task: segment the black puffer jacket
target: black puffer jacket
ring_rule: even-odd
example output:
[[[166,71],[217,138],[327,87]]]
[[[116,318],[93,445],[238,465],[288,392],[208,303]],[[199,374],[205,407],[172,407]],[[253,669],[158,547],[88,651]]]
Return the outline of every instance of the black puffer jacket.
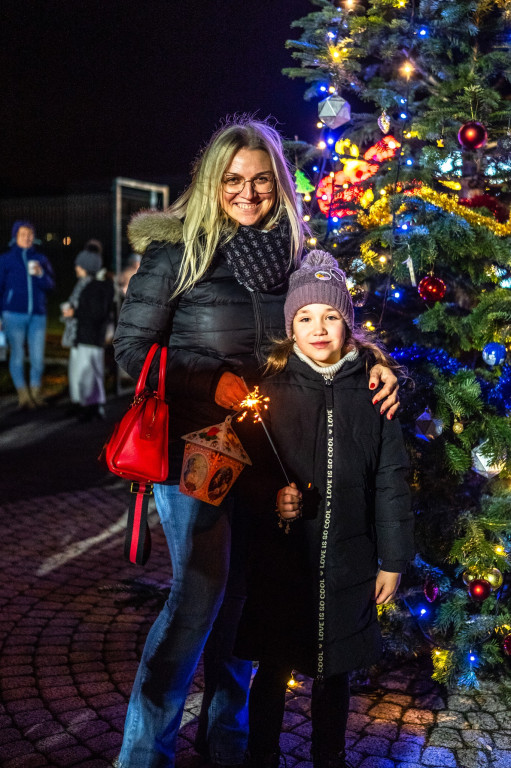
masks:
[[[169,483],[179,482],[184,441],[180,439],[183,434],[223,421],[229,412],[214,403],[214,394],[222,372],[231,371],[245,378],[249,386],[258,381],[268,345],[268,338],[283,333],[283,306],[287,285],[275,293],[250,291],[238,283],[220,255],[215,258],[206,275],[187,292],[171,300],[182,256],[182,223],[165,212],[142,213],[133,219],[129,229],[130,242],[136,252],[143,253],[141,265],[130,281],[114,338],[115,356],[119,365],[134,378],[138,378],[147,353],[154,342],[169,345],[166,386],[170,409]],[[156,389],[158,364],[156,359],[152,366],[149,384]]]
[[[369,392],[365,356],[345,364],[330,382],[293,354],[284,371],[265,381],[261,391],[270,396],[269,425],[289,477],[296,482],[304,497],[304,518],[291,524],[289,535],[279,529],[275,506],[276,490],[286,484],[273,458],[272,498],[265,497],[265,512],[254,518],[249,574],[249,595],[240,626],[236,654],[249,659],[280,659],[309,674],[329,676],[373,663],[381,652],[374,593],[378,560],[383,570],[400,573],[414,554],[413,521],[406,475],[408,463],[399,424],[382,417]],[[259,489],[262,499],[270,488]]]

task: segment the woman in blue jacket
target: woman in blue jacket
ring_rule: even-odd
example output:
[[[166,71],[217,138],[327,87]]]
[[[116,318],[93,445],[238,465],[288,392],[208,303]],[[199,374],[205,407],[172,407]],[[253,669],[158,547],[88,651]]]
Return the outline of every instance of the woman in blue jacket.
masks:
[[[44,366],[44,355],[46,331],[47,293],[54,289],[54,281],[52,268],[48,258],[34,248],[35,230],[33,224],[27,221],[18,220],[13,224],[10,250],[0,256],[0,311],[10,351],[9,368],[10,374],[18,394],[18,403],[20,408],[33,408],[44,404],[41,394],[41,384]],[[28,347],[30,365],[29,388],[25,377],[24,366],[25,343]]]

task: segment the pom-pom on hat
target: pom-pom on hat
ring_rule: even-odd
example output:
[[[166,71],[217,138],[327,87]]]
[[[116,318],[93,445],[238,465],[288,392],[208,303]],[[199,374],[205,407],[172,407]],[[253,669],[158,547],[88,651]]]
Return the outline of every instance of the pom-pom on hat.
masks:
[[[319,250],[312,250],[304,259],[298,270],[291,274],[289,282],[289,288],[284,307],[286,334],[291,338],[293,334],[292,330],[293,320],[296,313],[301,307],[311,304],[323,304],[328,305],[338,310],[349,329],[353,330],[354,314],[352,300],[347,286],[345,273],[339,268],[337,262],[333,256],[327,252]]]
[[[84,269],[88,274],[94,275],[102,268],[102,258],[99,253],[87,250],[84,250],[79,252],[75,259],[75,266],[78,266]]]

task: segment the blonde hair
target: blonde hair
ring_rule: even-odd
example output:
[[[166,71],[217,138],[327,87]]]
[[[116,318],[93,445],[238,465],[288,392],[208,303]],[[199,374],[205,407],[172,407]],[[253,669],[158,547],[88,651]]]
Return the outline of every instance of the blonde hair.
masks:
[[[368,368],[377,363],[389,367],[398,378],[409,378],[407,370],[393,359],[382,345],[371,338],[369,334],[361,328],[356,327],[351,331],[345,323],[346,335],[342,351],[343,355],[356,348],[360,352],[368,352],[375,361],[370,366],[368,361],[366,365]],[[264,371],[265,375],[273,375],[283,370],[286,366],[290,356],[293,352],[294,340],[288,337],[284,339],[274,341],[273,346],[270,350]]]
[[[289,222],[291,246],[290,251],[290,265],[298,266],[303,248],[304,224],[297,210],[294,180],[284,154],[282,140],[278,131],[266,121],[254,120],[250,115],[229,117],[215,133],[193,165],[191,184],[168,210],[183,221],[184,252],[173,296],[191,288],[206,272],[219,245],[229,241],[236,232],[238,224],[227,216],[221,205],[222,177],[235,154],[242,149],[264,150],[269,156],[276,181],[276,201],[266,218],[262,223],[263,228],[271,229],[285,216]]]

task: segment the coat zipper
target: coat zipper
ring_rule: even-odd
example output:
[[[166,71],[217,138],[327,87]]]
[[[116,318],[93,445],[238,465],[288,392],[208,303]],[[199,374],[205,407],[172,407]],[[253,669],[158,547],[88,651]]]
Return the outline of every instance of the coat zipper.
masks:
[[[254,347],[254,354],[259,364],[263,365],[265,362],[263,355],[261,354],[262,332],[263,327],[261,314],[260,299],[259,294],[254,291],[249,291],[251,298],[253,307],[255,322],[255,331],[256,333]]]
[[[317,680],[324,680],[324,651],[326,588],[325,576],[328,536],[331,519],[332,507],[333,461],[334,430],[333,411],[333,402],[332,379],[325,379],[326,422],[327,432],[327,469],[326,480],[325,509],[320,547],[319,570],[319,594],[318,617],[318,644],[317,667]]]

